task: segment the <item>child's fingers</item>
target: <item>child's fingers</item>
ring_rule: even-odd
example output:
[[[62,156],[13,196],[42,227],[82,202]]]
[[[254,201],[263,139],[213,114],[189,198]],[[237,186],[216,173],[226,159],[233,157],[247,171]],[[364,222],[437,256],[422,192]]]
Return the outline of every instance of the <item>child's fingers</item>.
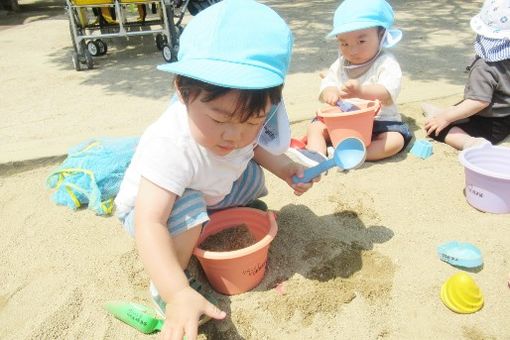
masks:
[[[221,310],[213,304],[209,302],[204,313],[208,316],[215,319],[224,319],[226,316],[226,312],[225,312]]]
[[[292,186],[294,190],[294,194],[298,196],[302,195],[304,193],[310,189],[312,187],[315,180],[315,179],[310,182],[306,183],[301,183],[293,184]]]

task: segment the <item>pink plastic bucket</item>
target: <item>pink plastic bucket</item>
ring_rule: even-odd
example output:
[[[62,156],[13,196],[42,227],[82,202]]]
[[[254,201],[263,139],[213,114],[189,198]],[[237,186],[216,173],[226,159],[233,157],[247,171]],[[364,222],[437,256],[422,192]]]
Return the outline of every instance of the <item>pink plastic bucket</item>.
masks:
[[[350,99],[345,101],[358,106],[359,110],[344,112],[337,106],[332,106],[320,109],[317,115],[322,118],[325,125],[326,125],[331,142],[334,147],[342,140],[349,137],[356,137],[361,139],[367,147],[370,145],[371,141],[374,117],[380,111],[380,102],[358,99]]]
[[[510,148],[504,147],[493,146],[487,143],[480,146],[470,148],[465,150],[460,153],[459,158],[460,162],[465,168],[465,195],[468,203],[477,209],[485,212],[496,213],[510,213]]]
[[[251,208],[242,207],[228,209],[214,213],[210,216],[210,220],[206,225],[198,241],[199,245],[209,236],[240,224],[245,224],[257,242],[250,246],[239,250],[220,252],[202,250],[198,245],[193,252],[199,261],[211,286],[218,292],[227,295],[236,295],[250,290],[259,285],[265,274],[269,247],[277,232],[277,225],[274,212],[266,212]]]

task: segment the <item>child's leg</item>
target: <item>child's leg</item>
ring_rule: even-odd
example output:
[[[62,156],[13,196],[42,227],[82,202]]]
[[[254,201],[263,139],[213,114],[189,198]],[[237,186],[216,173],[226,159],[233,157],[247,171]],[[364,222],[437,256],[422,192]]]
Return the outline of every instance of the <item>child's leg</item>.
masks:
[[[202,229],[200,224],[172,238],[175,251],[180,265],[183,270],[187,268],[192,255],[192,253],[196,245]]]
[[[322,155],[326,155],[327,147],[327,143],[329,140],[329,135],[326,126],[322,121],[315,119],[311,123],[308,127],[307,132],[307,149],[321,153]]]
[[[393,132],[384,132],[377,135],[373,138],[371,144],[368,146],[366,160],[370,161],[374,161],[379,160],[390,157],[398,153],[404,146],[404,137],[398,132],[391,131]]]
[[[367,148],[367,155],[366,159],[370,161],[374,161],[390,157],[396,154],[406,147],[412,138],[412,134],[409,129],[406,123],[395,121],[380,121],[376,120],[373,125],[372,140],[371,144]]]
[[[471,141],[473,137],[472,137],[463,130],[461,128],[454,126],[449,131],[447,135],[445,136],[444,141],[447,144],[453,147],[458,150],[463,150],[465,145],[470,141]]]
[[[497,144],[507,137],[510,133],[510,117],[495,118],[483,117],[475,115],[468,118],[466,122],[456,122],[444,128],[437,136],[431,135],[434,139],[445,143],[459,150],[461,150],[487,141],[493,144]]]
[[[208,207],[209,211],[221,210],[232,207],[245,206],[257,199],[264,196],[268,193],[265,183],[264,173],[262,169],[255,161],[251,160],[242,175],[234,182],[230,193],[219,203]]]
[[[201,227],[209,218],[207,212],[206,204],[201,193],[197,191],[187,189],[175,202],[170,216],[167,222],[167,227],[171,235],[178,260],[183,270],[187,267],[193,251],[201,231]],[[130,235],[134,237],[135,233],[135,212],[134,209],[120,220]]]

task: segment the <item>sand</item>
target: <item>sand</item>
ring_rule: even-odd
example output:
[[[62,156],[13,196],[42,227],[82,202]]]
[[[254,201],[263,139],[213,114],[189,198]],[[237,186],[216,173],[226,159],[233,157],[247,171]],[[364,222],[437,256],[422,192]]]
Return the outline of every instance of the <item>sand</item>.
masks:
[[[278,215],[279,231],[271,246],[266,276],[259,286],[248,293],[229,297],[213,293],[229,316],[223,322],[212,321],[199,328],[200,339],[509,339],[510,289],[506,286],[510,269],[510,215],[485,214],[467,204],[464,194],[464,171],[458,160],[458,152],[445,145],[433,143],[434,154],[424,161],[404,152],[388,160],[364,164],[360,169],[346,173],[331,171],[305,196],[295,197],[287,185],[267,173],[270,194],[262,200]],[[77,73],[72,69],[68,22],[60,1],[20,1],[20,14],[0,13],[0,114],[0,250],[0,339],[153,339],[158,335],[144,335],[107,314],[101,306],[112,300],[134,301],[149,305],[148,279],[132,241],[114,217],[99,217],[87,209],[75,211],[53,204],[45,180],[70,147],[90,137],[137,135],[164,110],[171,92],[170,78],[153,68],[163,61],[151,38],[118,40],[109,45],[109,55],[96,59],[96,69]],[[404,39],[394,51],[405,73],[398,107],[418,139],[425,138],[419,102],[428,101],[445,106],[461,99],[465,77],[464,69],[472,53],[469,18],[476,13],[482,2],[446,1],[405,2],[393,0],[398,26],[404,30]],[[295,35],[295,52],[284,94],[289,109],[294,137],[302,135],[318,104],[316,99],[320,73],[335,59],[335,48],[324,39],[337,1],[266,1],[288,21]],[[472,243],[483,252],[484,268],[468,272],[482,290],[486,303],[478,313],[458,315],[445,307],[438,296],[445,279],[462,270],[439,260],[436,251],[437,246],[452,239]],[[197,267],[192,268],[208,290],[212,290]]]

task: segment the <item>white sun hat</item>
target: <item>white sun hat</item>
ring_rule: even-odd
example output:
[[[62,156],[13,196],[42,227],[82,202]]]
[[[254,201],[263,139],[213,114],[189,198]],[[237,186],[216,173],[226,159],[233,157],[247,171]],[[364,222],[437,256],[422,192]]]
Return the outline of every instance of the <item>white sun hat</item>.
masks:
[[[471,19],[470,24],[473,31],[482,36],[493,39],[506,39],[510,40],[510,0],[486,0],[480,12]]]

